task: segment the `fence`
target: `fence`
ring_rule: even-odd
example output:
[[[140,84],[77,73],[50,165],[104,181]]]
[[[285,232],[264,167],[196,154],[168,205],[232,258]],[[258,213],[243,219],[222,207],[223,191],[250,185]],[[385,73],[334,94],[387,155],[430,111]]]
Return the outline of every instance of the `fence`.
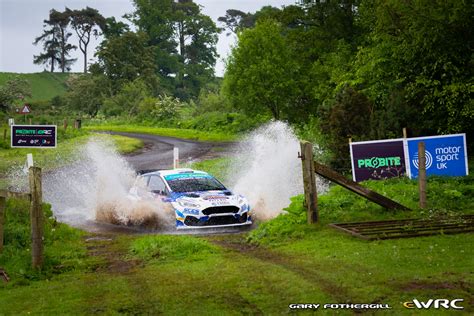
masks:
[[[29,193],[19,193],[2,190],[0,193],[0,254],[3,250],[4,240],[4,226],[5,222],[6,200],[8,198],[15,198],[30,199],[30,216],[32,248],[32,264],[33,268],[41,268],[43,261],[43,254],[44,216],[42,208],[42,174],[40,168],[31,166],[29,169]]]
[[[305,200],[305,205],[307,209],[307,219],[310,224],[318,221],[317,198],[316,179],[315,174],[317,174],[371,201],[389,209],[394,209],[409,210],[408,208],[353,181],[348,179],[330,168],[315,161],[313,155],[313,145],[305,141],[300,142],[301,152],[298,157],[302,159],[302,167],[304,188]]]

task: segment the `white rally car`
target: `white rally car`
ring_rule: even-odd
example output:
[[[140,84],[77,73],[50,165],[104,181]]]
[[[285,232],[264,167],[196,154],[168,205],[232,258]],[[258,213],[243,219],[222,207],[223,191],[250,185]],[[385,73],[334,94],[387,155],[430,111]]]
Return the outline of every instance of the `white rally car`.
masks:
[[[135,184],[130,191],[130,195],[135,199],[154,198],[160,198],[162,202],[170,203],[174,211],[176,218],[176,229],[182,229],[208,228],[251,225],[252,223],[249,204],[246,198],[240,195],[235,195],[230,191],[220,182],[212,176],[205,172],[189,169],[175,169],[173,170],[163,170],[145,173],[139,176]]]

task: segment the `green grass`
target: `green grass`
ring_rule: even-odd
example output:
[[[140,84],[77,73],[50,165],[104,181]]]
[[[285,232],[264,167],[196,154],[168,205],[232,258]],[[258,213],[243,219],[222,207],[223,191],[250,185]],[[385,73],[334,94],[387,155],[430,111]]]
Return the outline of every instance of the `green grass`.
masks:
[[[105,314],[226,315],[257,314],[291,314],[288,303],[376,303],[389,304],[393,307],[389,312],[378,311],[374,314],[407,315],[472,315],[474,277],[472,273],[474,253],[474,234],[444,235],[393,240],[364,241],[330,228],[325,224],[336,221],[369,220],[415,217],[429,217],[442,214],[454,215],[474,212],[473,176],[459,178],[431,178],[428,183],[429,210],[422,210],[417,207],[416,182],[402,179],[392,179],[388,181],[371,181],[364,184],[412,208],[410,212],[385,210],[335,185],[327,194],[319,196],[320,224],[307,225],[301,196],[294,197],[287,214],[261,224],[249,233],[210,236],[174,235],[127,235],[116,237],[110,242],[97,241],[93,246],[78,238],[74,230],[62,234],[62,245],[48,247],[53,264],[47,267],[61,266],[63,261],[65,268],[56,273],[52,267],[39,274],[19,273],[14,271],[28,271],[28,251],[0,255],[0,266],[4,265],[14,280],[9,284],[0,286],[0,314],[60,314],[89,315],[95,313]],[[464,299],[464,311],[406,310],[401,303],[415,299],[424,300],[432,298]],[[215,174],[222,170],[228,159],[213,159],[192,166]],[[17,240],[27,244],[25,222],[18,226],[19,236],[11,228],[7,233],[10,245]],[[337,312],[320,309],[317,313],[333,316]],[[343,315],[352,315],[353,311],[336,311]],[[20,213],[17,206],[9,211]],[[88,247],[90,256],[83,256]]]
[[[2,85],[7,81],[16,76],[20,78],[28,80],[30,83],[32,96],[24,100],[27,102],[43,100],[48,100],[54,97],[59,95],[63,95],[66,91],[66,87],[65,82],[70,75],[69,73],[52,73],[48,72],[34,73],[10,73],[0,72],[0,85]]]
[[[190,164],[184,167],[189,167],[198,170],[204,171],[214,176],[221,181],[225,181],[228,177],[229,167],[232,163],[233,159],[228,157],[224,157],[222,158],[218,158],[201,161]]]
[[[101,134],[101,136],[107,137],[112,139],[117,150],[120,154],[129,154],[134,152],[143,148],[144,144],[142,140],[134,138],[118,135],[107,135]]]
[[[237,136],[235,135],[216,132],[203,132],[198,130],[184,129],[172,128],[152,127],[132,125],[96,125],[94,126],[88,126],[84,128],[88,130],[103,131],[125,132],[136,133],[140,133],[164,136],[181,138],[186,139],[202,141],[215,141],[222,142],[233,141],[237,140]]]
[[[6,210],[4,232],[5,239],[3,252],[0,255],[0,266],[11,276],[11,281],[7,286],[12,287],[23,285],[27,285],[34,281],[50,279],[56,275],[69,271],[75,271],[86,269],[89,261],[87,257],[85,248],[82,240],[84,233],[67,225],[59,223],[52,217],[52,212],[49,205],[43,203],[43,211],[45,215],[44,236],[44,245],[45,249],[44,260],[44,264],[41,270],[33,270],[31,267],[31,244],[29,222],[29,202],[25,200],[8,199]],[[6,286],[1,281],[0,288]]]

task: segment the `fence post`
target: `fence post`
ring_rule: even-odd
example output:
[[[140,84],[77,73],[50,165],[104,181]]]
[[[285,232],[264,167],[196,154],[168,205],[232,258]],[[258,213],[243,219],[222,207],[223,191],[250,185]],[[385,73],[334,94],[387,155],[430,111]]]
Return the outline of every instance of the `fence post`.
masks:
[[[33,268],[40,268],[43,263],[43,231],[44,217],[42,207],[42,198],[41,169],[37,167],[29,167],[29,180],[31,200],[30,209],[31,232],[32,244],[32,264]]]
[[[66,119],[64,119],[63,123],[63,127],[66,132],[68,125],[68,120]]]
[[[6,209],[6,198],[0,196],[0,254],[3,250],[4,236],[4,221]]]
[[[423,209],[426,208],[426,188],[427,184],[426,175],[426,162],[425,147],[425,143],[423,142],[419,142],[418,145],[418,166],[419,196],[419,207]]]
[[[318,221],[317,200],[316,177],[314,166],[313,150],[313,146],[311,143],[304,141],[300,142],[301,149],[301,153],[303,177],[305,198],[305,202],[307,210],[307,222],[310,224],[316,223]]]

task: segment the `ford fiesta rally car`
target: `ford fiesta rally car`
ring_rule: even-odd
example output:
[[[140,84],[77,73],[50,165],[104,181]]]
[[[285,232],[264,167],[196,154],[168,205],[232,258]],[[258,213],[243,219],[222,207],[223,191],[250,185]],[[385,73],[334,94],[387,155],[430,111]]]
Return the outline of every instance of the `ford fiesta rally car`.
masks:
[[[176,218],[176,229],[199,228],[207,228],[252,225],[249,203],[246,198],[240,195],[235,195],[216,179],[212,176],[205,172],[189,169],[175,169],[173,170],[164,170],[145,173],[138,177],[134,185],[130,191],[130,195],[135,199],[154,198],[160,198],[164,202],[170,203],[174,211]]]

